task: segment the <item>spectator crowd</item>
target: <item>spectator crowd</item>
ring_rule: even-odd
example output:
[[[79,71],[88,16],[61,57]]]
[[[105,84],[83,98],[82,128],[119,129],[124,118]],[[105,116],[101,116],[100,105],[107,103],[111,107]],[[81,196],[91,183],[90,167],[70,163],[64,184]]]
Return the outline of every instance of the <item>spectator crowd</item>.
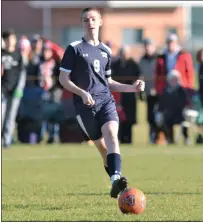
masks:
[[[131,84],[139,78],[143,79],[146,84],[146,89],[144,93],[113,93],[115,99],[120,120],[120,124],[119,139],[121,143],[132,143],[132,127],[137,124],[137,99],[146,103],[146,107],[147,115],[146,119],[149,127],[148,136],[150,144],[174,144],[178,141],[178,137],[174,133],[174,126],[178,125],[180,130],[180,134],[183,138],[186,146],[192,143],[189,128],[195,128],[196,134],[196,143],[203,144],[203,48],[198,51],[194,60],[189,52],[180,46],[177,34],[172,33],[167,36],[165,47],[163,51],[158,53],[157,47],[155,41],[149,38],[144,39],[143,44],[143,54],[139,60],[135,61],[133,57],[129,46],[122,46],[117,53],[112,55],[112,75],[114,79],[122,83]],[[64,51],[61,47],[49,40],[39,35],[33,35],[30,39],[23,34],[18,40],[15,33],[12,29],[3,32],[2,37],[2,47],[1,51],[2,55],[1,65],[2,97],[2,144],[4,148],[8,148],[16,140],[14,135],[17,135],[17,140],[23,143],[29,143],[34,144],[39,143],[46,138],[47,143],[66,142],[82,142],[85,138],[78,127],[75,119],[74,108],[72,102],[72,93],[63,89],[59,82],[59,67]],[[195,88],[195,84],[196,74],[198,82],[198,89]],[[113,47],[111,42],[107,42],[108,47]]]

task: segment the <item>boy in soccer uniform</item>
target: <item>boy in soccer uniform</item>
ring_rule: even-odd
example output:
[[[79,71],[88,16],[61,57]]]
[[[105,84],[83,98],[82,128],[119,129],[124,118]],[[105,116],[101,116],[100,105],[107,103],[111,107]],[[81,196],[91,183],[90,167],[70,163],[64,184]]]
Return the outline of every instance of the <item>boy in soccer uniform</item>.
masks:
[[[119,119],[117,113],[114,99],[110,91],[121,92],[134,92],[143,91],[145,86],[144,82],[140,80],[137,81],[132,85],[121,84],[111,79],[111,49],[98,40],[99,28],[102,24],[102,20],[99,10],[95,8],[86,8],[81,13],[81,19],[85,34],[83,38],[79,41],[75,41],[68,46],[66,50],[61,63],[59,80],[63,87],[74,94],[74,102],[77,120],[85,134],[92,140],[98,149],[103,159],[105,168],[109,175],[112,183],[112,187],[110,193],[111,197],[116,198],[120,192],[127,188],[127,179],[121,176],[121,161],[118,134]]]

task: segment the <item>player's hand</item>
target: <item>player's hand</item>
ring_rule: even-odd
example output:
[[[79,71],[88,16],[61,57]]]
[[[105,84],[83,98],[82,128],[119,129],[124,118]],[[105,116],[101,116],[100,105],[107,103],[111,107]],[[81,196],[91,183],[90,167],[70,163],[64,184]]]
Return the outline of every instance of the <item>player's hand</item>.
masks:
[[[81,97],[82,97],[83,103],[87,105],[93,106],[95,103],[95,102],[92,97],[91,94],[87,93],[89,92],[84,91]]]
[[[141,80],[137,80],[133,85],[135,89],[135,92],[140,92],[145,90],[145,82]]]

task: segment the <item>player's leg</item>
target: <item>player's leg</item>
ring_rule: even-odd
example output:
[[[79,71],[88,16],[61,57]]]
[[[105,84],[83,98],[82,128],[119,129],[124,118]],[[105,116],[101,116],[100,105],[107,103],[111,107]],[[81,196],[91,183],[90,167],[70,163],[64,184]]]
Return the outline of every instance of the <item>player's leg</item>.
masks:
[[[107,163],[109,171],[112,184],[112,188],[110,193],[112,198],[117,198],[118,194],[122,191],[127,187],[127,180],[125,177],[121,177],[121,160],[119,144],[118,137],[118,122],[116,121],[109,121],[103,125],[102,128],[102,133],[108,150],[107,151]]]
[[[80,130],[81,130],[84,137],[86,141],[91,140],[89,139],[93,140],[94,143],[102,157],[104,165],[104,167],[108,175],[110,176],[107,164],[107,150],[105,142],[102,136],[101,130],[99,125],[98,120],[95,119],[95,115],[93,115],[92,110],[87,108],[80,108],[80,114],[79,111],[76,117],[79,125]]]
[[[110,178],[110,175],[107,163],[107,148],[103,137],[101,138],[93,141],[99,152],[103,160],[104,167],[106,171]]]
[[[102,134],[104,138],[106,146],[107,146],[107,163],[112,183],[111,196],[112,197],[116,198],[120,192],[126,188],[127,186],[127,180],[125,177],[121,177],[121,160],[119,142],[118,137],[119,121],[118,116],[115,105],[111,100],[109,103],[108,103],[100,110],[99,115],[100,121]]]
[[[103,125],[102,128],[102,134],[103,136],[107,147],[108,153],[109,154],[113,153],[120,154],[120,151],[118,137],[118,125],[119,125],[117,121],[109,121]]]

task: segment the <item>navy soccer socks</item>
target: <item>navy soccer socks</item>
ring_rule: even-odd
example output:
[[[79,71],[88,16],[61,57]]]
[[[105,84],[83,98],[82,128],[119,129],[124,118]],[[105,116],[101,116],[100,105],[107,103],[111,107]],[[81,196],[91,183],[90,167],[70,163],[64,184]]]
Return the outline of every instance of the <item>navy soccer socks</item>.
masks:
[[[112,153],[107,155],[107,162],[109,173],[111,178],[112,186],[110,193],[111,197],[116,198],[117,198],[119,193],[123,191],[127,186],[128,183],[126,178],[125,177],[121,177],[121,159],[120,154],[114,153]]]
[[[106,172],[109,176],[110,178],[110,174],[109,171],[108,166],[104,166]]]
[[[111,179],[112,185],[115,180],[120,179],[121,171],[121,159],[120,154],[115,153],[111,153],[107,155],[107,163],[109,172]]]

